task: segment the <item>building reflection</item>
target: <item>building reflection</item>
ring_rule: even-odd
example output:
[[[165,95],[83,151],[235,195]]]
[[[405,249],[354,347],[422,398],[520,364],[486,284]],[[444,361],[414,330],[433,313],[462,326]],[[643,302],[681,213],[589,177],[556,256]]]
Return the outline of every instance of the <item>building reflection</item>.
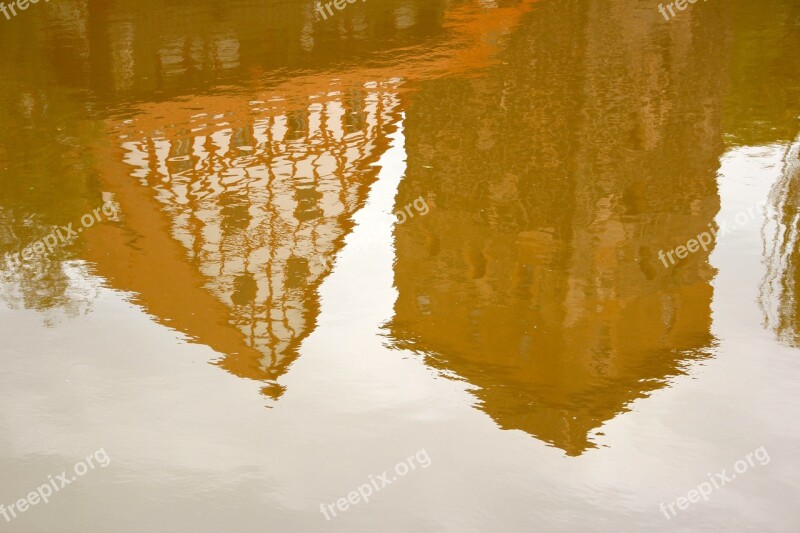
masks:
[[[702,250],[668,269],[658,259],[659,250],[670,250],[708,228],[720,207],[715,175],[722,149],[720,122],[727,47],[730,42],[729,20],[718,10],[703,10],[665,25],[630,1],[614,4],[564,2],[544,4],[512,37],[499,65],[482,79],[429,81],[410,103],[406,130],[410,166],[396,204],[403,205],[423,194],[434,207],[427,217],[416,217],[397,227],[396,284],[400,292],[390,330],[397,346],[424,352],[426,362],[449,376],[476,385],[477,406],[504,428],[522,430],[575,456],[593,446],[591,432],[678,373],[685,362],[709,354],[713,273]]]
[[[303,338],[312,330],[318,307],[315,292],[351,224],[350,217],[363,204],[376,172],[375,163],[387,146],[399,101],[390,91],[362,88],[288,111],[282,105],[228,125],[213,122],[214,109],[208,106],[183,128],[183,134],[128,136],[120,145],[121,151],[109,157],[106,183],[125,215],[125,229],[137,236],[133,242],[122,231],[87,234],[89,258],[97,263],[98,272],[119,288],[131,291],[158,317],[226,356],[219,365],[241,377],[270,381],[282,374]],[[117,252],[108,255],[109,242]]]
[[[459,45],[433,51],[424,49],[431,33],[429,7],[409,2],[388,19],[374,14],[369,24],[389,24],[405,40],[412,39],[418,50],[398,65],[359,67],[332,74],[299,74],[254,87],[214,94],[203,93],[141,104],[136,109],[105,121],[110,143],[98,143],[96,155],[102,170],[103,189],[113,194],[124,216],[123,227],[98,229],[85,236],[87,246],[83,255],[113,287],[132,292],[138,302],[161,321],[223,354],[218,364],[238,376],[264,381],[266,394],[276,399],[283,391],[276,380],[296,357],[299,344],[313,329],[319,307],[316,292],[352,224],[351,217],[363,204],[378,169],[373,166],[388,146],[387,138],[400,118],[404,89],[402,81],[440,72],[469,70],[487,65],[495,46],[484,35],[506,33],[514,19],[529,9],[530,1],[488,12],[460,7],[434,18],[442,24],[455,20],[451,35]],[[118,58],[139,56],[138,51],[113,57],[112,91],[125,92],[118,80],[138,79],[137,69],[149,60],[126,62]],[[193,64],[214,70],[218,64],[185,55],[173,58],[174,74],[186,73]],[[284,66],[296,68],[300,62],[289,59]],[[156,62],[163,68],[161,48]],[[236,49],[244,56],[244,41]]]

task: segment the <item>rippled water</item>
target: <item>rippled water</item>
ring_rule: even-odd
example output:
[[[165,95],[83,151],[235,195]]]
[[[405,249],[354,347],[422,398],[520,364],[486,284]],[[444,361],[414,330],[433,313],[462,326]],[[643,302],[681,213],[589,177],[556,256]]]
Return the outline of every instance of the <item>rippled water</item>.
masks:
[[[0,24],[0,357],[0,530],[32,532],[249,531],[797,531],[800,526],[800,428],[800,235],[800,2],[792,0],[697,2],[666,22],[654,2],[573,0],[456,1],[372,0],[347,4],[324,20],[311,1],[98,2],[57,0],[35,4]],[[52,480],[53,495],[23,511],[18,501]],[[74,466],[91,455],[96,464],[82,473]]]

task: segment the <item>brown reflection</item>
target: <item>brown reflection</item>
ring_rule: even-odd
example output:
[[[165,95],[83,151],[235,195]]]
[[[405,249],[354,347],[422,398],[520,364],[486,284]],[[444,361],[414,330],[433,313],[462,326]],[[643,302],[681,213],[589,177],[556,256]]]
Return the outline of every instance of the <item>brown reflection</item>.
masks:
[[[763,0],[757,3],[741,1],[733,2],[730,7],[735,19],[735,37],[732,48],[731,75],[731,90],[728,96],[723,121],[728,140],[731,144],[756,146],[776,142],[792,142],[800,126],[800,85],[797,80],[800,69],[800,54],[796,53],[800,45],[800,32],[797,25],[800,20],[800,3],[787,0]]]
[[[712,271],[702,250],[668,270],[658,261],[658,251],[671,249],[708,228],[719,208],[715,174],[722,149],[720,119],[730,33],[729,21],[719,6],[693,10],[690,15],[665,25],[657,13],[638,9],[638,3],[553,2],[541,5],[510,38],[500,64],[482,79],[430,81],[413,98],[406,123],[409,167],[396,204],[402,206],[421,194],[434,206],[427,217],[416,217],[397,228],[396,284],[400,293],[390,328],[397,345],[422,351],[430,365],[477,385],[478,406],[505,429],[521,429],[576,456],[593,445],[589,432],[625,409],[632,400],[664,386],[668,377],[680,372],[682,362],[705,355],[711,345],[710,314]]]

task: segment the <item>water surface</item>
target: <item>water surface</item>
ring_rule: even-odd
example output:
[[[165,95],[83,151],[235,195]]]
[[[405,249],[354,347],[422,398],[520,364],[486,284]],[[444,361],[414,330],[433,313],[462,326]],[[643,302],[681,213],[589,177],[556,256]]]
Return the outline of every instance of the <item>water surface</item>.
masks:
[[[0,424],[0,503],[8,506],[99,448],[112,460],[3,526],[3,531],[637,531],[797,531],[800,389],[797,225],[800,136],[800,4],[792,0],[696,2],[667,23],[653,4],[580,0],[426,2],[411,0],[356,2],[323,21],[310,1],[97,2],[53,0],[0,22],[0,256],[15,253],[110,201],[120,216],[95,223],[71,242],[0,273]],[[431,460],[329,520],[320,510],[422,450]],[[661,509],[762,446],[769,457],[669,519]],[[713,235],[705,246],[673,263],[660,258],[706,233]]]

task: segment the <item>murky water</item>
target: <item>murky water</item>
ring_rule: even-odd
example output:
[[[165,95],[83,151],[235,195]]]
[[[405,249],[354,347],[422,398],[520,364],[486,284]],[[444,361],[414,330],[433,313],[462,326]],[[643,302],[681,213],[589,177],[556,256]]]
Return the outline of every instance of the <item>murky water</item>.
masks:
[[[800,234],[800,1],[789,0],[697,2],[666,21],[655,3],[572,0],[462,1],[368,0],[321,13],[311,1],[100,2],[52,0],[0,18],[0,363],[0,530],[32,532],[249,531],[797,531],[800,526],[800,428]]]

